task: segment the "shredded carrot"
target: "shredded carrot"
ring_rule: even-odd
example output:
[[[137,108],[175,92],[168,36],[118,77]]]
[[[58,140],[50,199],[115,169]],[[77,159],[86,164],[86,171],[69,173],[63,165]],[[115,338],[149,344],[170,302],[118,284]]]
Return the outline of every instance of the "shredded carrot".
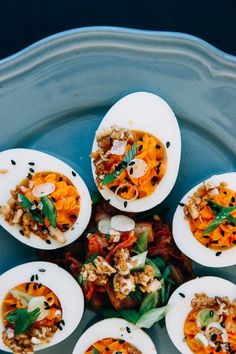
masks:
[[[104,354],[118,352],[121,354],[126,354],[130,353],[134,351],[135,347],[129,343],[123,340],[115,339],[111,338],[107,338],[96,342],[90,347],[88,349],[85,353],[86,354],[93,354],[93,349],[97,350],[99,354]],[[141,354],[140,350],[138,352]]]
[[[35,201],[39,202],[39,198],[35,198],[32,193],[33,188],[42,184],[47,183],[51,183],[55,185],[55,190],[49,196],[54,203],[57,211],[57,226],[63,231],[73,226],[79,214],[80,208],[80,197],[76,188],[72,184],[70,180],[66,176],[53,172],[40,172],[32,175],[32,178],[29,186],[26,186],[27,190],[24,192],[25,196],[33,202]],[[46,227],[50,226],[50,223],[48,219],[45,219],[45,223]],[[31,183],[32,187],[30,188]]]
[[[188,314],[188,315],[185,321],[184,328],[184,334],[188,345],[192,351],[193,353],[200,354],[222,354],[226,352],[221,349],[219,350],[218,345],[214,348],[209,345],[205,348],[200,344],[196,341],[194,337],[200,332],[200,330],[197,326],[197,320],[198,310],[194,309]],[[227,328],[227,323],[231,323],[231,327],[232,331],[231,330],[227,330],[228,336],[228,342],[233,353],[236,349],[236,319],[232,317],[233,316],[229,314],[225,320],[224,324]],[[222,340],[220,336],[215,341],[216,343],[217,341],[221,342]],[[233,323],[233,328],[232,326]]]
[[[207,193],[201,198],[201,211],[199,212],[199,216],[194,220],[191,216],[189,219],[191,230],[197,240],[206,246],[213,249],[228,249],[236,245],[236,225],[232,225],[226,220],[219,225],[214,231],[210,232],[205,237],[203,234],[205,230],[215,217],[215,215],[209,206],[207,205],[206,200],[208,197]],[[224,207],[235,206],[236,204],[236,192],[227,188],[223,185],[218,186],[219,193],[214,196],[214,198],[210,198],[216,203]],[[236,218],[236,209],[232,214],[233,217]]]

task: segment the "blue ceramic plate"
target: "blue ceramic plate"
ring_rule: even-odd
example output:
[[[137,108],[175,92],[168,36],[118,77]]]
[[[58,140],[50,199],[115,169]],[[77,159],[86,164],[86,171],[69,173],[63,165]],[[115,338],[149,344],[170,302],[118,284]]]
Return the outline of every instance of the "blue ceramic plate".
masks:
[[[158,94],[168,102],[175,112],[181,128],[183,145],[182,158],[178,180],[171,194],[165,202],[173,212],[182,195],[195,184],[210,175],[236,170],[236,58],[223,53],[205,42],[194,37],[176,33],[152,32],[113,28],[101,28],[97,27],[69,31],[47,38],[0,62],[0,149],[23,147],[38,149],[59,157],[80,172],[90,189],[94,189],[90,165],[89,156],[95,131],[101,119],[110,106],[123,96],[134,91],[148,91]],[[0,273],[18,264],[36,259],[36,251],[18,242],[1,228],[0,233]],[[87,310],[80,325],[73,335],[64,342],[41,352],[43,354],[71,354],[76,341],[85,328],[96,320],[92,312]],[[177,353],[166,334],[166,330],[157,325],[149,332],[155,343],[159,354]],[[236,282],[236,267],[220,269],[205,268],[195,265],[195,273],[221,276]]]

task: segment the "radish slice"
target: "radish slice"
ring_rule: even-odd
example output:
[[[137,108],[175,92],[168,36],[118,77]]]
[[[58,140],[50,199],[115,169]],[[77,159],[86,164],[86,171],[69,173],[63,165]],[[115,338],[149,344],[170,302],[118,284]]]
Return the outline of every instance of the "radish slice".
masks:
[[[201,333],[197,333],[199,334],[196,334],[194,338],[197,342],[199,344],[203,347],[206,348],[209,344],[209,342],[205,335]]]
[[[33,311],[38,308],[40,309],[40,313],[37,319],[37,321],[40,321],[44,319],[48,314],[48,310],[45,309],[45,302],[47,302],[46,298],[43,296],[36,296],[38,297],[33,297],[30,301],[28,305],[27,311],[29,312]]]
[[[124,215],[116,215],[111,218],[111,228],[118,231],[125,232],[131,231],[134,230],[135,226],[135,221],[131,218]]]
[[[111,148],[111,153],[117,155],[123,155],[125,152],[126,147],[127,143],[126,141],[114,140],[113,143],[112,150]]]
[[[55,189],[55,185],[52,183],[44,183],[40,185],[33,188],[32,193],[34,197],[38,198],[49,195],[49,194],[53,193]]]
[[[143,176],[144,176],[147,171],[147,167],[148,167],[147,163],[143,160],[138,158],[135,158],[129,163],[127,168],[128,170],[129,175],[134,178],[140,178]]]
[[[98,229],[101,233],[106,234],[110,234],[111,228],[111,218],[107,217],[103,219],[101,219],[98,223]]]

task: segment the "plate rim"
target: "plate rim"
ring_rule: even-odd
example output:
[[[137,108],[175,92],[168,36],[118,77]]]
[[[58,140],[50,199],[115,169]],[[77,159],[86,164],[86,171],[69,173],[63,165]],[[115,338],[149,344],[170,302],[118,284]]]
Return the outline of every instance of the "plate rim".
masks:
[[[227,53],[221,50],[204,40],[196,36],[181,32],[161,31],[144,30],[121,27],[103,26],[91,26],[71,29],[54,34],[44,38],[9,56],[0,60],[0,83],[12,79],[26,72],[34,67],[47,62],[50,58],[73,51],[79,50],[85,42],[87,48],[96,48],[99,42],[100,48],[103,44],[105,48],[117,47],[120,50],[136,48],[138,40],[138,49],[142,49],[145,51],[148,47],[154,52],[160,50],[161,46],[153,47],[153,41],[168,43],[172,49],[176,47],[185,49],[186,53],[190,52],[198,55],[198,59],[206,65],[213,75],[219,74],[220,68],[224,67],[224,71],[219,75],[224,76],[231,76],[236,79],[235,73],[236,65],[236,56]]]

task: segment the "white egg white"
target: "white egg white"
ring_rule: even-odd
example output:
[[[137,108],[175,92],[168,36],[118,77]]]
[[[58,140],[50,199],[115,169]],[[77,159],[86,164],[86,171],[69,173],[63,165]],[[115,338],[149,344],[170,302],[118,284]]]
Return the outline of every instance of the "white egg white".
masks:
[[[170,298],[168,304],[169,309],[165,319],[167,331],[171,340],[178,350],[183,354],[191,354],[192,352],[187,344],[184,340],[184,324],[187,317],[189,313],[192,309],[191,302],[194,297],[195,293],[204,293],[210,297],[221,296],[219,297],[228,296],[231,302],[236,298],[236,285],[231,282],[221,278],[216,277],[206,276],[189,281],[177,288]]]
[[[106,319],[96,323],[85,331],[78,341],[74,349],[73,354],[84,354],[89,347],[93,344],[100,340],[107,338],[121,339],[126,341],[138,349],[144,354],[157,354],[154,344],[148,335],[142,330],[138,328],[126,321],[122,319],[118,318],[113,318],[109,319]]]
[[[31,262],[13,268],[0,276],[0,305],[1,307],[5,297],[12,288],[23,283],[29,282],[32,275],[38,275],[38,282],[49,288],[58,298],[60,302],[62,310],[62,317],[65,322],[62,330],[57,330],[49,343],[36,345],[34,350],[40,350],[56,344],[67,338],[77,327],[82,317],[84,309],[84,297],[81,288],[71,275],[63,269],[56,265],[48,262]],[[8,347],[6,347],[2,341],[2,333],[4,329],[2,318],[0,320],[0,350],[11,352]],[[43,273],[42,270],[46,270]]]
[[[173,235],[175,242],[180,250],[190,258],[195,261],[202,265],[206,266],[215,267],[224,267],[234,265],[236,264],[236,246],[229,249],[223,250],[219,256],[216,256],[217,251],[206,247],[197,240],[192,233],[189,223],[188,219],[184,216],[184,210],[182,206],[178,206],[174,215],[173,222]],[[236,191],[236,172],[230,172],[232,173],[227,173],[213,176],[207,179],[206,182],[210,182],[215,184],[219,184],[222,182],[226,182],[229,189]],[[193,188],[182,198],[181,203],[186,203],[189,197],[191,197],[197,189],[201,186],[204,181],[203,181],[197,185]]]
[[[167,169],[165,174],[152,194],[144,198],[128,201],[127,207],[124,206],[125,199],[118,196],[106,186],[99,191],[106,200],[110,200],[110,204],[120,210],[134,212],[140,212],[151,208],[159,204],[165,199],[172,189],[175,183],[178,174],[181,151],[181,140],[179,127],[175,116],[169,105],[161,98],[154,94],[146,92],[135,92],[124,97],[111,107],[103,119],[97,130],[98,133],[104,128],[109,128],[116,124],[118,127],[147,132],[160,139],[166,150],[167,158]],[[92,148],[93,153],[99,148],[95,137]],[[95,168],[92,160],[92,169],[94,180],[96,180]],[[166,148],[166,142],[170,143],[169,148]]]
[[[2,226],[18,240],[32,247],[40,249],[55,249],[69,244],[76,240],[80,236],[87,226],[91,215],[91,200],[89,192],[84,182],[77,172],[74,171],[70,166],[58,159],[46,153],[29,149],[17,149],[6,150],[0,153],[0,169],[6,170],[6,173],[0,173],[0,206],[4,205],[11,197],[10,190],[15,189],[16,185],[22,182],[30,171],[28,170],[32,167],[35,173],[45,171],[56,172],[65,175],[72,183],[77,190],[80,196],[80,211],[77,219],[71,229],[63,233],[67,242],[61,243],[50,238],[51,244],[48,244],[38,236],[32,233],[31,234],[30,238],[25,237],[20,234],[20,225],[11,225],[6,221],[4,219],[2,214],[0,214],[0,225]],[[33,166],[29,165],[29,162],[34,162]],[[12,164],[11,160],[12,160],[16,163]]]

